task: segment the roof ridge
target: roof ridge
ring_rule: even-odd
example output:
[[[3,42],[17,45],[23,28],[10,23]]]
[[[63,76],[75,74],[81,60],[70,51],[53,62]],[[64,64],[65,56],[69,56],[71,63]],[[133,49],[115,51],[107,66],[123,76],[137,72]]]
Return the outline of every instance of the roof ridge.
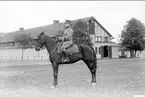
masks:
[[[43,26],[38,26],[30,28],[25,29],[23,30],[28,30],[36,28],[41,28],[42,27],[54,25],[53,22],[52,24],[48,24]],[[79,20],[88,19],[92,18],[94,16],[88,16],[88,17],[76,19],[75,20],[71,20],[71,21],[75,21]],[[16,31],[9,32],[7,33],[11,33],[19,31],[20,30],[14,30]],[[59,22],[58,24],[65,23],[63,22]],[[23,27],[22,26],[22,28],[23,28]],[[1,33],[1,32],[0,31],[0,33]]]
[[[23,33],[27,34],[31,34],[31,35],[33,38],[37,36],[42,30],[46,31],[48,35],[52,36],[56,34],[61,30],[64,30],[64,25],[62,25],[66,22],[60,22],[56,24],[54,24],[54,23],[41,26],[34,27],[30,28],[24,29],[24,32]],[[15,30],[17,31],[13,31],[5,34],[3,38],[3,41],[0,42],[9,42],[7,41],[13,40],[14,37],[19,33],[20,33],[20,30]],[[112,36],[98,21],[92,16],[88,16],[88,17],[76,19],[74,20],[69,20],[74,22],[80,20],[81,20],[85,22],[86,22],[91,19],[95,20],[99,26],[103,29],[111,36]]]

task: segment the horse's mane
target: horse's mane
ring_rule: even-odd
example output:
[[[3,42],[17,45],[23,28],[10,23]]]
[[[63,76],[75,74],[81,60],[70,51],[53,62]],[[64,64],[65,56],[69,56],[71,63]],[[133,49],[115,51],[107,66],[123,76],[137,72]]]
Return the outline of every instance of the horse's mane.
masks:
[[[46,39],[52,41],[52,42],[56,42],[57,44],[58,40],[57,42],[57,37],[51,37],[47,35],[44,35]]]

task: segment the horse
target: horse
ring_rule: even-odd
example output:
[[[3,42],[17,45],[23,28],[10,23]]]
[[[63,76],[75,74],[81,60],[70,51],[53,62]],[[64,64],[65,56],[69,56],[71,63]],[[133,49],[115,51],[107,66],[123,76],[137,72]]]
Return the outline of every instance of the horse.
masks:
[[[61,46],[59,42],[55,40],[58,40],[56,39],[55,39],[44,34],[44,31],[42,32],[38,35],[36,40],[37,42],[37,44],[35,44],[35,49],[36,51],[40,51],[42,47],[43,49],[44,45],[47,50],[49,54],[49,58],[51,63],[52,63],[53,71],[53,78],[54,76],[53,85],[50,87],[56,88],[56,87],[58,83],[58,70],[59,64],[71,64],[77,62],[81,60],[85,62],[91,73],[92,78],[91,85],[94,87],[96,83],[96,78],[97,62],[97,58],[94,50],[93,47],[83,44],[73,44],[73,45],[78,47],[79,51],[79,53],[73,53],[71,54],[69,62],[67,62],[63,63],[62,60],[62,54],[58,53],[58,48]]]

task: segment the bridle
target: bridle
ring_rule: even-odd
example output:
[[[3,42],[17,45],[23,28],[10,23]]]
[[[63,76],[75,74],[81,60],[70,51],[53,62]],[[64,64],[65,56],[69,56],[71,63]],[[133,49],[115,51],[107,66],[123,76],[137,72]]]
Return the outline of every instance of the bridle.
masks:
[[[51,56],[53,54],[58,47],[59,45],[59,43],[57,43],[57,44],[50,54]],[[44,44],[45,45],[46,44],[42,41],[46,41],[46,39],[43,39],[46,37],[44,36],[43,35],[41,40],[42,42],[43,43],[42,48]],[[54,37],[52,37],[52,38],[56,38]],[[51,38],[51,37],[50,37],[50,38]]]

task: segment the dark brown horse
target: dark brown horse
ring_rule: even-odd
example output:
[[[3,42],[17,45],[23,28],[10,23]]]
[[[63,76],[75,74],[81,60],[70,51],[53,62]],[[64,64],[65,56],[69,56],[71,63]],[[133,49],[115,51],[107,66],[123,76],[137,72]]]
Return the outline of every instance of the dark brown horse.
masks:
[[[35,46],[36,51],[38,51],[44,46],[45,46],[49,54],[49,57],[51,64],[52,62],[53,72],[54,79],[53,86],[51,87],[55,88],[58,82],[57,75],[58,77],[58,68],[59,64],[67,64],[74,63],[80,60],[83,60],[87,65],[87,66],[89,69],[91,73],[92,77],[92,86],[95,86],[96,82],[96,76],[97,62],[96,55],[94,49],[92,47],[82,44],[76,46],[79,48],[79,53],[72,53],[72,56],[71,54],[69,62],[67,62],[63,63],[62,60],[62,54],[58,53],[58,48],[60,43],[52,38],[46,35],[44,35],[44,32],[42,32],[36,37],[39,38],[35,40],[37,40],[37,44]]]

